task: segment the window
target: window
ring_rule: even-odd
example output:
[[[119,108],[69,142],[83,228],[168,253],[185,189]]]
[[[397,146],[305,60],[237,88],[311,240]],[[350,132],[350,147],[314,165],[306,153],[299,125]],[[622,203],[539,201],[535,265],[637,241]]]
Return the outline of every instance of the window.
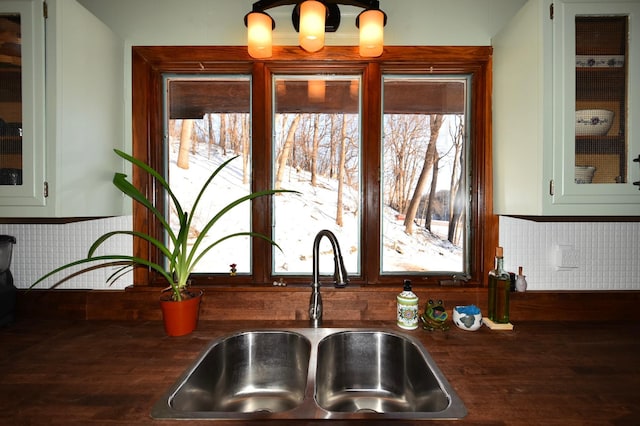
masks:
[[[272,249],[273,262],[272,269],[276,275],[291,276],[312,275],[311,247],[316,233],[324,228],[332,231],[338,239],[347,271],[352,276],[362,275],[361,258],[363,241],[361,232],[363,205],[361,125],[367,123],[362,118],[360,102],[361,75],[347,73],[328,76],[310,74],[290,75],[272,74],[273,92],[272,180],[274,188],[285,188],[299,191],[302,195],[286,194],[274,198],[273,236],[283,250]],[[333,272],[333,254],[328,240],[322,240],[319,265],[322,272]]]
[[[186,211],[193,213],[191,209],[199,190],[210,175],[225,160],[236,156],[233,161],[214,182],[211,188],[205,192],[193,219],[191,233],[194,237],[208,221],[210,212],[217,212],[241,196],[249,194],[251,181],[250,106],[251,81],[249,76],[219,75],[182,75],[166,74],[163,80],[165,97],[164,140],[164,154],[167,159],[164,172]],[[232,239],[212,248],[196,266],[194,273],[227,273],[233,263],[238,274],[251,274],[251,240],[247,237]],[[251,230],[251,204],[245,203],[235,207],[232,215],[225,215],[207,234],[207,239],[201,247],[205,247],[229,233],[228,228],[240,232],[246,232]],[[176,212],[165,208],[165,215],[176,233],[179,226]],[[193,92],[206,93],[206,97],[194,97]]]
[[[469,150],[467,139],[468,119],[468,96],[469,76],[451,76],[431,73],[411,75],[383,75],[383,123],[382,158],[381,273],[439,275],[446,274],[469,275],[469,194],[466,190],[470,170],[468,158]]]
[[[455,274],[467,274],[471,282],[480,282],[493,261],[492,252],[497,240],[496,220],[491,211],[489,76],[490,48],[388,48],[382,58],[364,61],[348,48],[326,47],[318,58],[286,51],[265,62],[249,60],[244,48],[134,47],[134,109],[134,155],[168,174],[170,179],[180,179],[185,171],[173,168],[181,147],[215,162],[215,155],[239,155],[235,169],[240,180],[229,187],[232,192],[278,187],[301,190],[302,195],[288,195],[259,200],[237,216],[253,230],[271,235],[283,248],[282,253],[260,240],[244,241],[240,248],[227,246],[194,277],[197,284],[229,283],[229,264],[239,264],[233,284],[267,284],[282,277],[286,282],[306,284],[311,273],[311,248],[314,234],[325,227],[337,233],[353,285],[396,283],[401,275],[418,283],[436,283]],[[149,271],[137,270],[136,285],[153,284],[156,277]],[[134,228],[154,225],[134,207]],[[135,245],[136,254],[153,257],[158,255],[139,242]],[[154,190],[142,176],[134,174],[134,181],[147,192]],[[328,270],[332,260],[320,260],[321,270]],[[422,249],[430,244],[435,248],[435,256]],[[407,237],[421,242],[417,245],[407,244]],[[400,239],[398,230],[411,235]],[[159,205],[163,194],[156,194]]]

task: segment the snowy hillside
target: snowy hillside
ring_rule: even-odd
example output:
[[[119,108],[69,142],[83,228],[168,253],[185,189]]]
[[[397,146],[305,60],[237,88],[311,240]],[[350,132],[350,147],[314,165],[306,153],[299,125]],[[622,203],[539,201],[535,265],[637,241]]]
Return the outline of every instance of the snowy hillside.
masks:
[[[313,240],[319,230],[328,229],[335,233],[339,241],[348,272],[352,274],[358,274],[359,253],[360,211],[356,193],[344,193],[344,226],[338,227],[335,223],[337,181],[319,177],[317,187],[311,187],[309,173],[292,169],[287,172],[282,188],[298,191],[302,194],[288,194],[275,196],[275,219],[274,240],[282,247],[282,252],[277,251],[274,260],[276,274],[311,274]],[[396,220],[397,211],[385,207],[383,224],[384,240],[384,257],[391,271],[403,270],[420,271],[460,271],[462,267],[462,250],[418,227],[413,236],[406,235],[402,221]],[[242,159],[237,158],[217,176],[198,207],[192,232],[198,232],[210,217],[230,202],[249,192],[249,185],[242,183]],[[170,181],[186,211],[190,211],[192,202],[203,181],[223,160],[218,153],[211,160],[202,155],[191,155],[189,170],[177,168],[175,156],[172,151],[170,161]],[[239,273],[249,273],[250,261],[249,238],[235,238],[222,243],[209,253],[198,266],[197,272],[227,272],[230,264],[235,263]],[[250,218],[249,205],[245,204],[236,208],[221,221],[208,236],[206,240],[212,242],[221,236],[233,231],[248,230]],[[325,239],[321,246],[321,270],[327,271],[333,268],[329,242]],[[446,236],[446,223],[434,222],[434,232]]]

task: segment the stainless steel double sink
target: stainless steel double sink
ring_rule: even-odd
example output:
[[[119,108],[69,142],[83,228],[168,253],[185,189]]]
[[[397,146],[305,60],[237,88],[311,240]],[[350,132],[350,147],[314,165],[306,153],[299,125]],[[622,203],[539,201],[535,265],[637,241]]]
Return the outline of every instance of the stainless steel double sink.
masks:
[[[419,340],[406,334],[388,330],[357,329],[309,328],[304,329],[254,330],[239,332],[214,340],[153,407],[151,417],[158,419],[438,419],[459,419],[467,414],[466,408]]]

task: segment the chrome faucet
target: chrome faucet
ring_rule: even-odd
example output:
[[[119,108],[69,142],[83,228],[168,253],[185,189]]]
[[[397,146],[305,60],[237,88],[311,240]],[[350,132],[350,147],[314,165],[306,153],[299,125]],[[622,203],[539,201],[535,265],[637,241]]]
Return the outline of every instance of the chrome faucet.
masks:
[[[348,283],[348,278],[341,253],[340,247],[336,237],[330,230],[322,230],[316,236],[313,245],[313,259],[312,292],[310,300],[309,310],[310,322],[312,327],[316,328],[320,326],[322,322],[322,315],[323,311],[322,302],[320,291],[319,268],[319,248],[322,237],[327,237],[332,246],[334,257],[334,286],[337,288],[344,288]]]

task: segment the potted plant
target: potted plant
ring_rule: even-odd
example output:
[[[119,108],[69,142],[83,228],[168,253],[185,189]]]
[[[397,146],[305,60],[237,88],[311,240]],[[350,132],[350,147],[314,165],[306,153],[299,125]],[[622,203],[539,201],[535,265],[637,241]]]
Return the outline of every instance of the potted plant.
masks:
[[[86,257],[61,266],[44,275],[29,287],[33,288],[51,276],[71,267],[91,262],[105,262],[97,267],[121,265],[108,279],[109,283],[115,281],[127,267],[144,266],[154,270],[167,280],[169,286],[162,291],[169,294],[160,298],[166,334],[175,336],[189,334],[196,327],[202,291],[189,291],[189,279],[194,268],[208,251],[220,243],[228,239],[241,236],[259,237],[278,247],[273,240],[262,234],[248,231],[231,233],[211,243],[198,252],[207,234],[221,217],[238,205],[256,198],[282,192],[295,192],[286,190],[267,190],[250,193],[235,200],[210,217],[194,241],[190,241],[189,232],[194,214],[203,195],[213,180],[236,156],[224,162],[209,176],[200,189],[193,204],[191,214],[185,211],[165,178],[155,170],[143,162],[124,152],[116,149],[116,154],[148,174],[165,190],[176,212],[179,225],[177,232],[173,230],[165,217],[147,197],[130,182],[125,174],[116,172],[113,179],[114,185],[123,193],[152,213],[168,237],[169,245],[149,234],[133,230],[125,230],[111,231],[98,238],[91,246]],[[158,263],[135,256],[119,254],[95,255],[96,251],[105,241],[114,236],[123,234],[143,239],[160,251],[163,262]]]

